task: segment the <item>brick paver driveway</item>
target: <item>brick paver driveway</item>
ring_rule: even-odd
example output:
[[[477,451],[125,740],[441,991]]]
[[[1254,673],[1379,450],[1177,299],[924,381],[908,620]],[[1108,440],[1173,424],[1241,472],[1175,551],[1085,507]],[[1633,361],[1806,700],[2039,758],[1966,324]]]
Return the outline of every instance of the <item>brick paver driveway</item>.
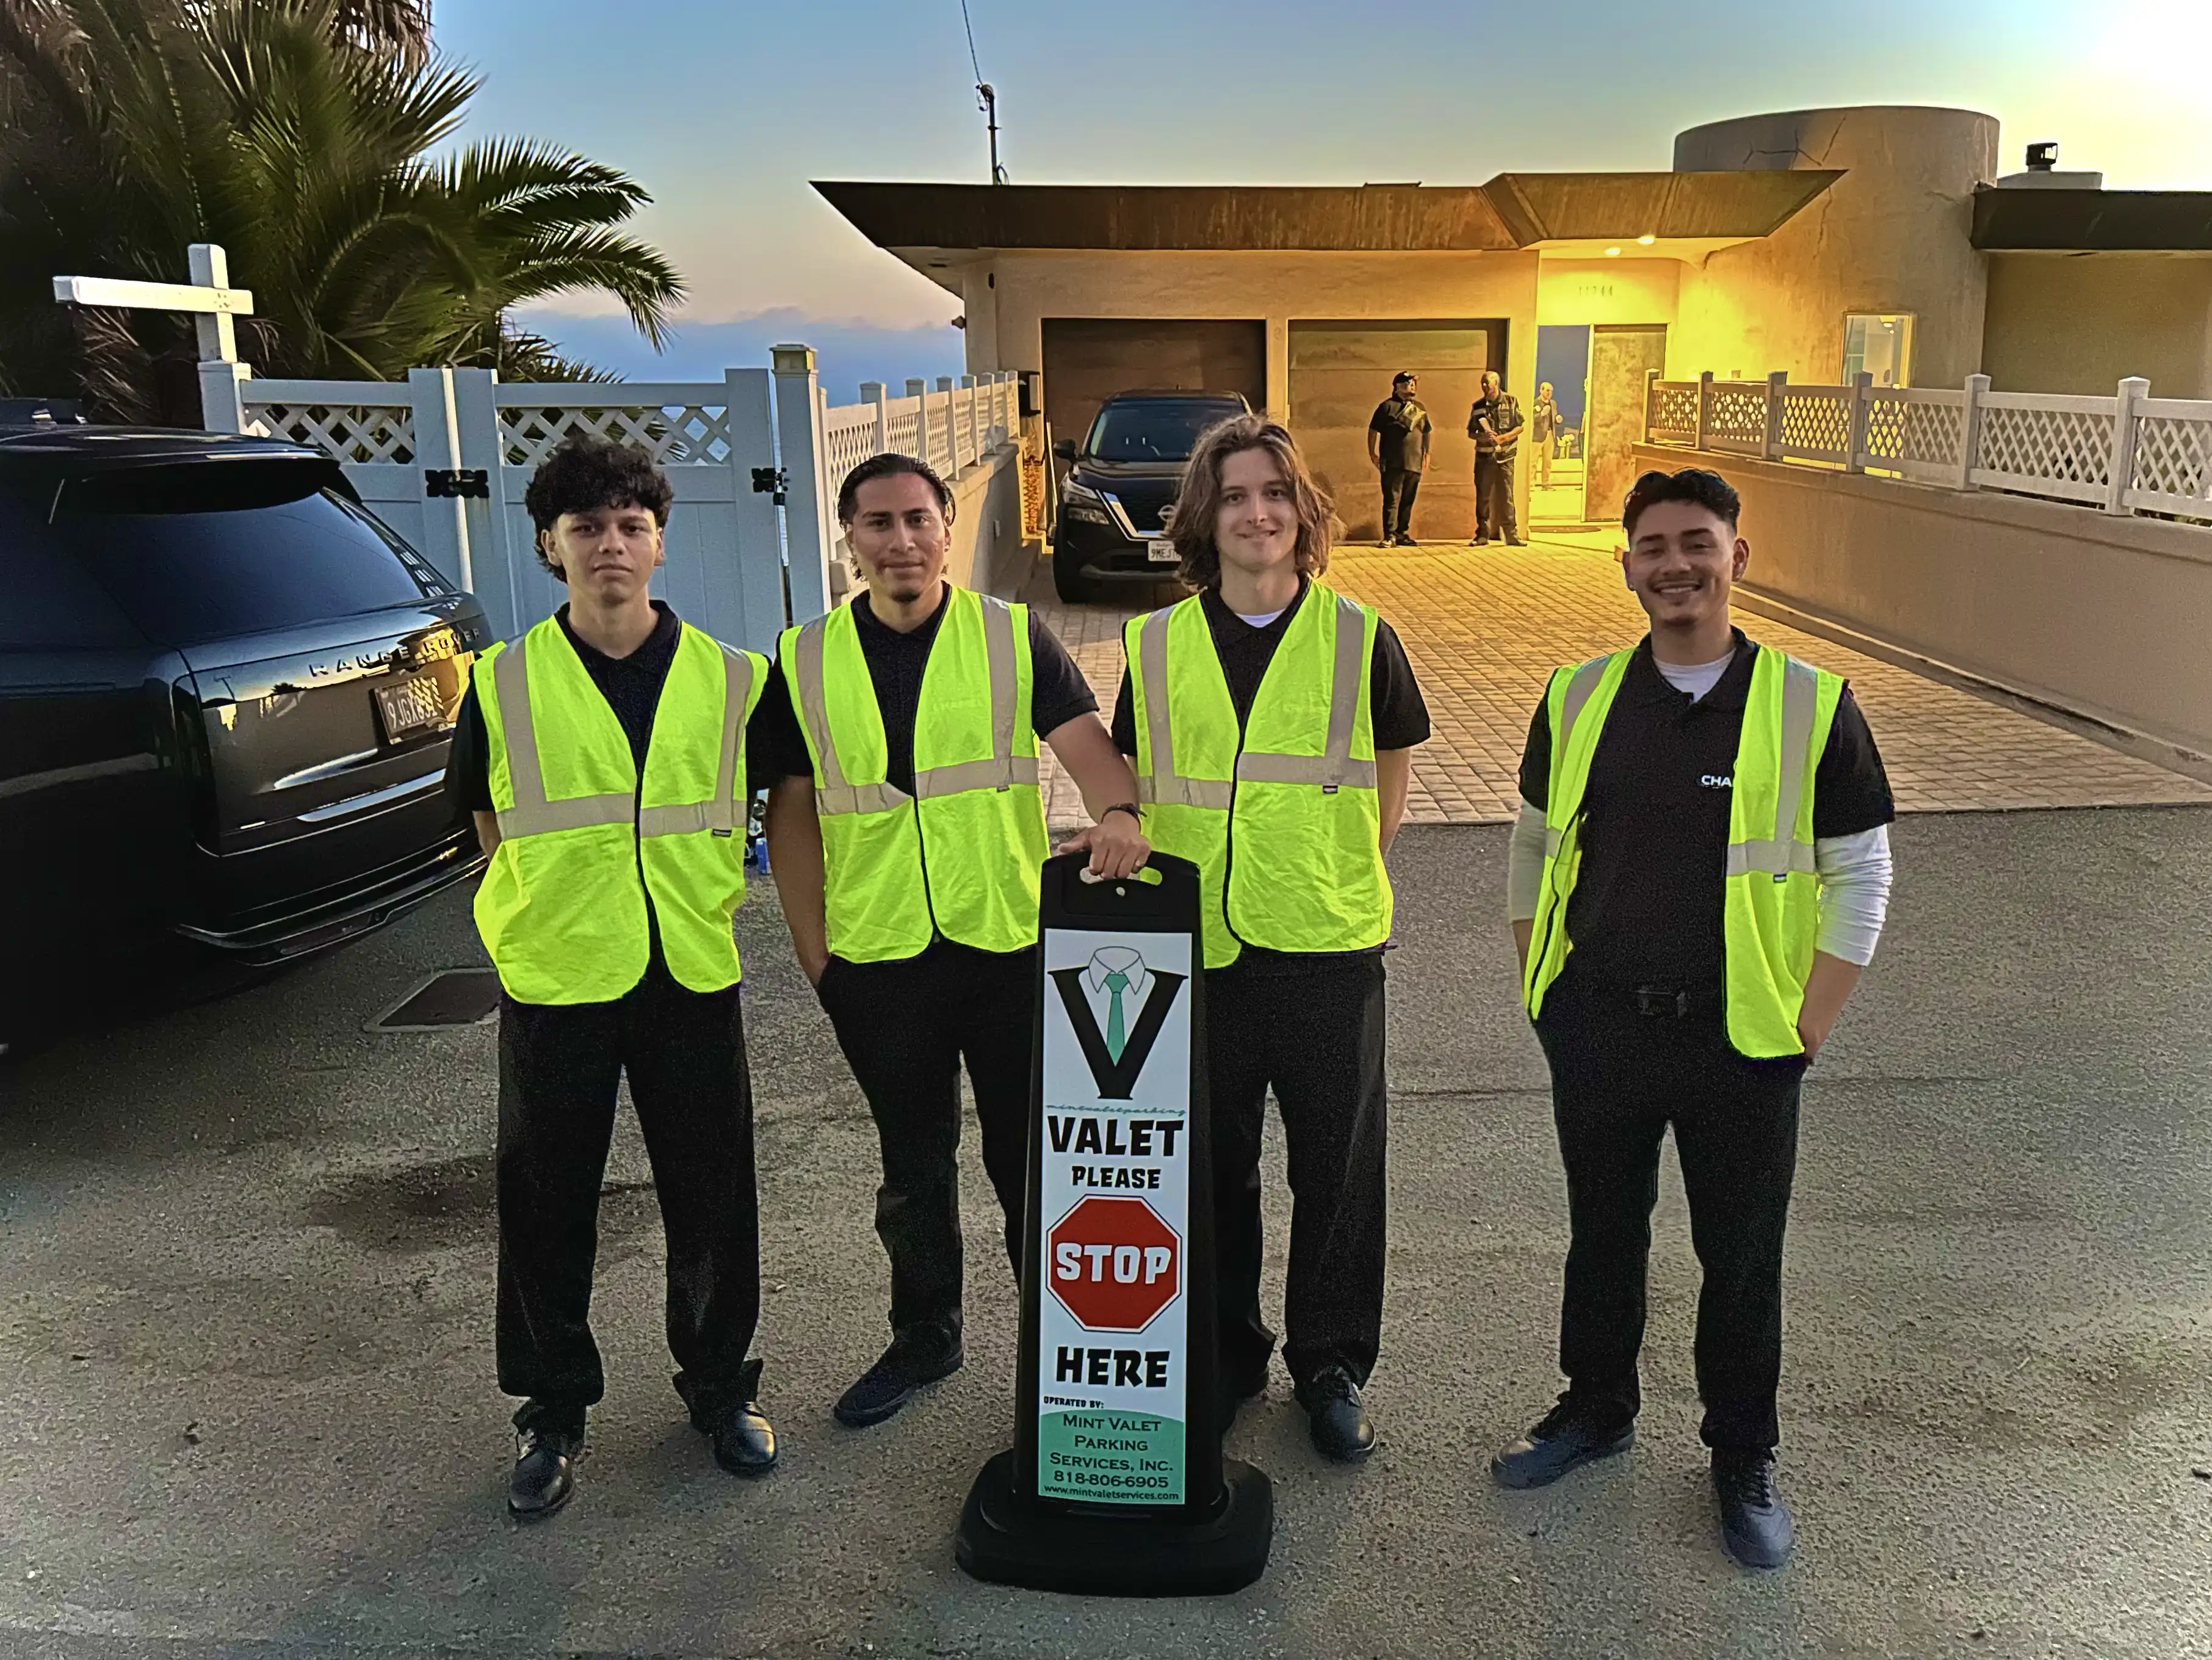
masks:
[[[1338,549],[1329,580],[1351,595],[1376,605],[1399,632],[1422,684],[1432,717],[1433,737],[1416,752],[1408,822],[1468,824],[1510,820],[1517,806],[1516,767],[1531,712],[1553,666],[1594,656],[1639,636],[1644,619],[1609,555],[1615,532],[1548,533],[1522,549],[1434,544],[1413,550]],[[1878,739],[1902,812],[1978,811],[2212,801],[2212,787],[2063,730],[1802,631],[1747,612],[1740,620],[1752,636],[1849,677]],[[1048,575],[1041,574],[1027,592],[1083,667],[1109,714],[1121,670],[1121,623],[1143,605],[1065,606],[1052,599]],[[1055,827],[1084,822],[1078,798],[1048,763],[1048,815]]]

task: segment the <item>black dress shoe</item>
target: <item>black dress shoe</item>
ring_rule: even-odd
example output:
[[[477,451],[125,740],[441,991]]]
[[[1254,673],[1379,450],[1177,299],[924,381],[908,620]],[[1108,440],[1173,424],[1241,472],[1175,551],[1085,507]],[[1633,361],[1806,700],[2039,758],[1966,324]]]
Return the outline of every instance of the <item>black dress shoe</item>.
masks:
[[[1596,1421],[1563,1402],[1520,1439],[1497,1454],[1492,1462],[1493,1476],[1501,1486],[1519,1490],[1549,1485],[1580,1465],[1625,1452],[1633,1443],[1633,1422],[1607,1424]]]
[[[536,1520],[550,1516],[562,1508],[574,1493],[573,1465],[584,1440],[580,1433],[533,1427],[518,1432],[516,1461],[511,1475],[507,1504],[511,1513],[520,1519]]]
[[[1794,1543],[1793,1519],[1773,1485],[1774,1462],[1771,1454],[1732,1452],[1716,1450],[1712,1456],[1712,1478],[1719,1506],[1723,1548],[1730,1557],[1746,1566],[1763,1570],[1778,1568],[1789,1560]]]
[[[755,1402],[750,1399],[719,1409],[702,1428],[711,1437],[715,1461],[725,1471],[742,1476],[759,1476],[775,1468],[779,1455],[775,1429]]]
[[[836,1420],[849,1427],[866,1427],[895,1416],[920,1388],[953,1374],[964,1363],[964,1347],[957,1337],[939,1343],[901,1335],[866,1372],[843,1393],[832,1409]]]
[[[1418,540],[1408,535],[1401,534],[1396,540],[1400,547],[1417,547],[1420,545]]]
[[[1315,1447],[1325,1456],[1339,1462],[1362,1462],[1372,1453],[1376,1436],[1363,1403],[1359,1386],[1342,1366],[1329,1366],[1298,1388],[1297,1397],[1309,1414],[1310,1433]]]
[[[1522,547],[1527,545],[1522,538],[1510,535],[1504,538],[1504,544],[1510,547]]]

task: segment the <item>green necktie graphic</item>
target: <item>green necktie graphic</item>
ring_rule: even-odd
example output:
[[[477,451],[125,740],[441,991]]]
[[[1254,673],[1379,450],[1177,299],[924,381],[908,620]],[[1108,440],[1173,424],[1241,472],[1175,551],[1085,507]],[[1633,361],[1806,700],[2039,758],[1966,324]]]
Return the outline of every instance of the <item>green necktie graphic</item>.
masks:
[[[1121,997],[1129,984],[1128,975],[1119,970],[1109,972],[1103,980],[1110,998],[1105,1036],[1105,1044],[1110,1058],[1117,1063],[1121,1057],[1126,1042],[1124,1018]]]

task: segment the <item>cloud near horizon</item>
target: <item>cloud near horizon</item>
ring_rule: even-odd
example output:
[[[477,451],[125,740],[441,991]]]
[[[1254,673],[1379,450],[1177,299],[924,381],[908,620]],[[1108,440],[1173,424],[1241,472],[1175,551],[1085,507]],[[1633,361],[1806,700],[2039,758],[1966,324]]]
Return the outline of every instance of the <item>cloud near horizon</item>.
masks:
[[[857,401],[861,380],[878,380],[901,392],[907,378],[963,374],[965,342],[960,331],[945,325],[900,328],[855,319],[834,319],[814,317],[798,307],[782,307],[715,321],[677,321],[671,328],[666,350],[658,354],[622,313],[576,313],[544,307],[517,311],[514,321],[554,341],[563,354],[617,373],[627,380],[719,380],[726,368],[765,366],[775,344],[805,344],[817,350],[818,374],[833,405]]]

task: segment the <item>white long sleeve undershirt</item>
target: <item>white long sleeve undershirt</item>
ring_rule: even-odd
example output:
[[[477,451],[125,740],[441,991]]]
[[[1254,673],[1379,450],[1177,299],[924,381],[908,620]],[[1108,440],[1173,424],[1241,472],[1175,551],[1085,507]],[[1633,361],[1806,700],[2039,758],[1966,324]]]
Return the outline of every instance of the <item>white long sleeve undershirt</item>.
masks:
[[[1872,960],[1884,921],[1894,871],[1887,825],[1856,834],[1815,839],[1815,866],[1820,883],[1820,922],[1816,949],[1863,967]],[[1507,879],[1508,918],[1511,922],[1534,920],[1540,891],[1546,836],[1545,813],[1523,800],[1511,838]]]

